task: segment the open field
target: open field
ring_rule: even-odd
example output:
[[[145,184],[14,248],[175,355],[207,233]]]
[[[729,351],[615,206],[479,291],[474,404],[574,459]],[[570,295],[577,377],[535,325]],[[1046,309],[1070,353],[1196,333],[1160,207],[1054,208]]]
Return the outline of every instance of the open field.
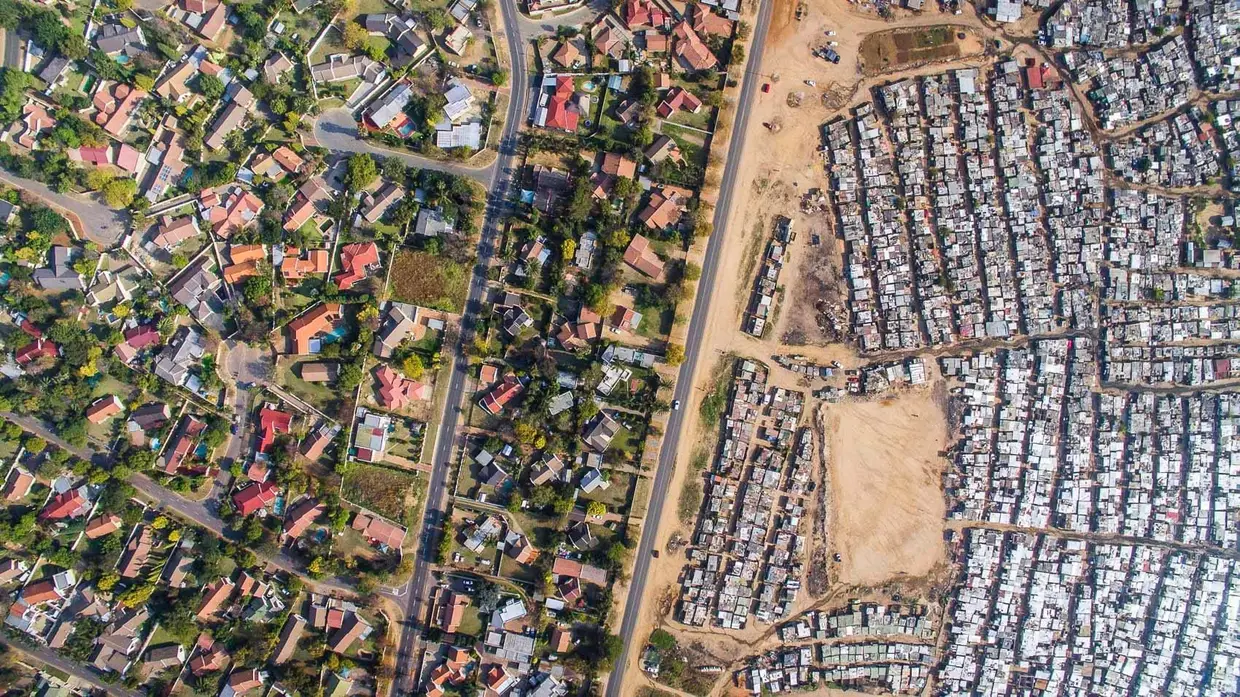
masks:
[[[944,460],[938,455],[947,442],[946,418],[927,388],[876,401],[853,401],[824,406],[819,414],[825,423],[832,500],[839,503],[831,508],[831,535],[837,553],[842,555],[837,577],[845,584],[874,585],[898,578],[924,576],[947,557],[942,538],[945,503],[940,487]]]
[[[965,27],[940,25],[913,29],[903,29],[869,34],[861,43],[859,51],[859,63],[864,75],[871,76],[927,62],[949,60],[982,52],[981,40]]]
[[[354,464],[352,470],[343,477],[341,494],[342,498],[404,525],[409,523],[410,512],[417,503],[418,492],[423,488],[418,485],[417,475],[388,467],[359,463]]]
[[[463,306],[468,284],[468,270],[450,260],[421,252],[402,250],[396,254],[391,273],[391,296],[398,300],[458,314]]]

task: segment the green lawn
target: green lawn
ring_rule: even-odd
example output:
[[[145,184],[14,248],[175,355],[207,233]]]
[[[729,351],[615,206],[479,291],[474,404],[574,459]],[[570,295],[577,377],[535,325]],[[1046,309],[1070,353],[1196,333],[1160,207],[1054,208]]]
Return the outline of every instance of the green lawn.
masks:
[[[307,363],[319,362],[319,358],[311,357],[303,360],[282,360],[278,373],[280,385],[294,394],[321,409],[326,411],[335,402],[343,397],[339,391],[329,383],[313,383],[307,382],[298,377],[300,373],[300,366]]]
[[[579,499],[589,501],[598,501],[607,505],[609,512],[619,512],[626,505],[629,491],[631,487],[634,475],[624,472],[611,471],[609,478],[610,485],[605,489],[597,489],[589,494],[580,494]]]

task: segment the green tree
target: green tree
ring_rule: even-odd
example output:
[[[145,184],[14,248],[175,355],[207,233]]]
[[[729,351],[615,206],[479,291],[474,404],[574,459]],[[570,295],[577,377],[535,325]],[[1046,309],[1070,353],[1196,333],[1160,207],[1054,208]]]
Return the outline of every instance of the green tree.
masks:
[[[599,518],[607,514],[607,510],[606,505],[599,501],[590,501],[586,510],[587,516],[594,518]]]
[[[378,169],[374,159],[367,153],[355,153],[349,159],[346,167],[345,182],[351,191],[357,192],[365,189],[373,183],[378,175]]]
[[[135,180],[127,178],[115,178],[102,187],[102,195],[109,206],[116,209],[125,208],[131,204],[137,193],[137,184]]]
[[[425,367],[421,358],[418,354],[411,354],[402,361],[402,369],[406,377],[415,380],[421,379],[425,372]]]

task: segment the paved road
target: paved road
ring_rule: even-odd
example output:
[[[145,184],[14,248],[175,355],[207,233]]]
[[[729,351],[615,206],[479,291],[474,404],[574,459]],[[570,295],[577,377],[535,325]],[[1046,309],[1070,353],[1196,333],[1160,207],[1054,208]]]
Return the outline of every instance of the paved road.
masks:
[[[440,171],[477,180],[485,185],[492,180],[495,163],[482,167],[471,167],[461,163],[447,162],[419,156],[410,153],[388,149],[362,139],[357,136],[357,124],[350,111],[344,108],[335,108],[324,111],[313,124],[314,135],[320,146],[338,152],[359,153],[367,153],[389,157],[396,156],[408,164],[419,168]]]
[[[128,690],[118,684],[110,684],[103,682],[99,674],[83,665],[71,660],[63,658],[47,647],[30,647],[5,640],[0,637],[0,644],[7,646],[17,653],[34,662],[45,664],[79,679],[95,688],[104,690],[106,694],[115,697],[141,697],[138,693]]]
[[[478,249],[478,262],[474,269],[445,402],[446,412],[440,426],[432,459],[433,469],[428,487],[427,507],[412,576],[404,591],[406,621],[398,645],[395,694],[414,694],[418,676],[414,672],[423,649],[421,638],[422,623],[427,616],[426,600],[433,582],[431,570],[447,506],[447,486],[450,463],[457,444],[456,437],[461,405],[466,394],[466,374],[468,362],[464,348],[471,339],[475,320],[481,310],[486,288],[486,269],[493,253],[516,166],[515,161],[519,143],[519,131],[528,119],[528,101],[535,78],[528,72],[520,33],[516,30],[519,14],[515,0],[500,0],[500,10],[512,60],[513,90],[504,129],[499,144],[499,156],[486,181],[489,193],[486,212]]]
[[[686,343],[686,359],[680,368],[673,398],[689,405],[693,386],[693,377],[700,355],[726,230],[750,112],[759,79],[757,75],[770,22],[773,0],[762,0],[745,70],[746,75],[730,140],[726,164],[713,223],[714,229],[709,241]],[[666,496],[675,470],[679,442],[684,423],[684,411],[673,411],[667,425],[653,485],[648,517],[644,523],[619,635],[624,641],[624,647],[608,683],[605,697],[619,697],[625,671],[632,657],[641,650],[645,638],[634,636],[646,594],[645,586]]]
[[[8,172],[0,172],[0,180],[12,186],[24,189],[76,215],[81,221],[90,240],[95,242],[105,249],[115,245],[127,229],[129,220],[126,213],[114,210],[91,198],[57,193],[40,182],[18,177]]]

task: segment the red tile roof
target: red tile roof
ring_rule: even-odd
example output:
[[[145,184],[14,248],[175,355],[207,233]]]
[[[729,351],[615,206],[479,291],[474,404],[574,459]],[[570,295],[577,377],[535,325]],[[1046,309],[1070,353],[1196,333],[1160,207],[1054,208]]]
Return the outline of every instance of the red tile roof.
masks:
[[[277,495],[277,485],[273,482],[268,481],[256,484],[252,484],[235,492],[232,497],[234,503],[241,515],[249,515],[268,505],[274,501]]]
[[[341,261],[342,273],[336,275],[334,280],[339,290],[347,290],[367,276],[369,268],[379,264],[379,254],[377,245],[372,242],[345,245],[341,251]]]
[[[292,415],[281,411],[264,406],[258,414],[259,432],[259,438],[258,451],[262,453],[268,453],[277,435],[281,433],[289,433],[291,424]]]
[[[579,115],[574,107],[570,104],[575,89],[573,80],[571,76],[558,76],[556,82],[556,88],[548,103],[545,127],[575,132],[578,126]]]
[[[40,521],[59,520],[76,517],[86,513],[89,507],[89,502],[78,488],[55,495],[37,516]]]

